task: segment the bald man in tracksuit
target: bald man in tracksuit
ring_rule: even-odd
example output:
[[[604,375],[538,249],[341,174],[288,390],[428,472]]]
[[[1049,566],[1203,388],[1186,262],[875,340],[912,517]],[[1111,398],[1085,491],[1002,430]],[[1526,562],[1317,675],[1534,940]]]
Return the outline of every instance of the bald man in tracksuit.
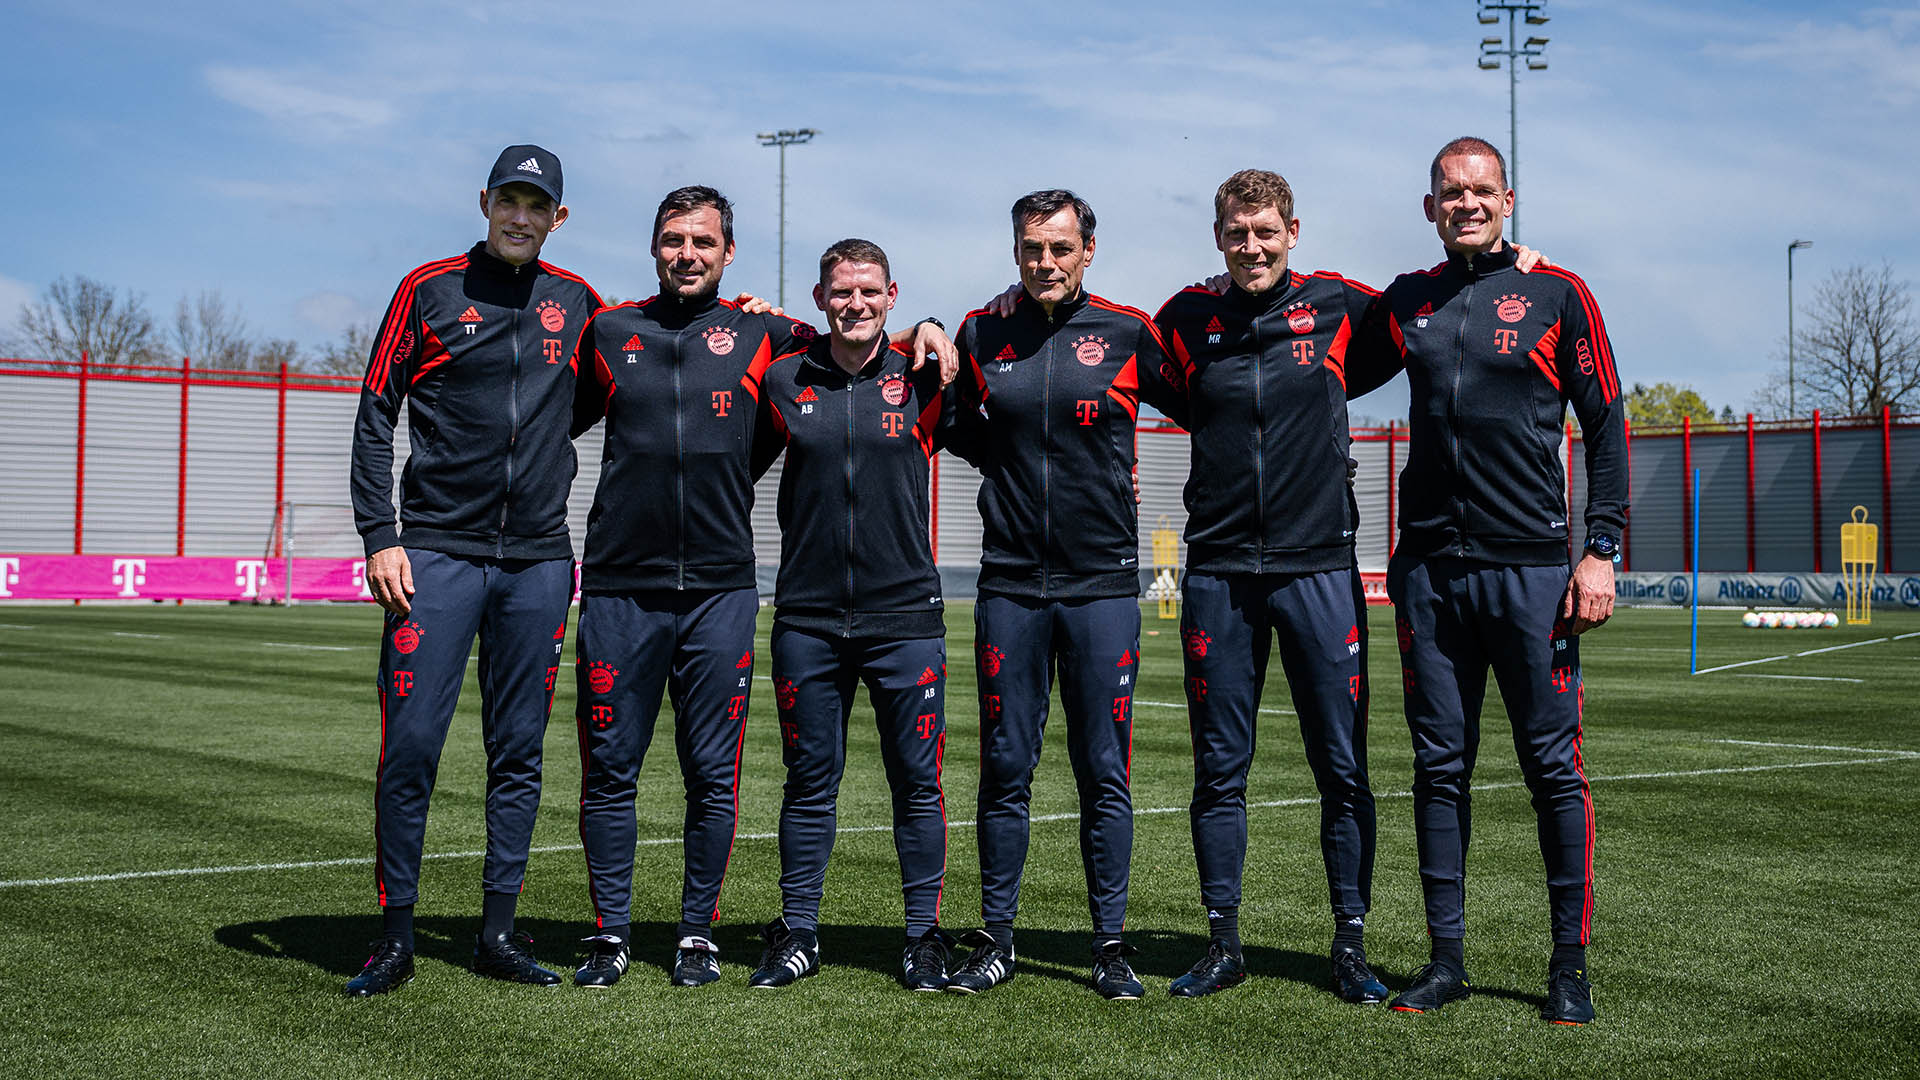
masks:
[[[893,806],[894,840],[901,872],[907,943],[902,959],[902,981],[912,990],[937,991],[945,987],[949,937],[937,926],[946,859],[945,808],[941,781],[946,663],[942,596],[930,543],[930,461],[951,428],[952,402],[932,367],[915,372],[908,350],[886,343],[884,322],[897,294],[883,250],[866,240],[836,242],[823,256],[815,300],[828,315],[829,336],[772,363],[762,380],[760,468],[784,452],[778,499],[781,551],[771,648],[783,757],[787,772],[780,819],[782,915],[766,927],[767,948],[749,986],[784,987],[819,970],[818,916],[835,829],[837,795],[845,764],[848,725],[858,685],[864,682],[875,713]]]
[[[413,978],[413,922],[427,810],[442,750],[477,633],[483,733],[487,749],[487,853],[482,873],[482,921],[473,956],[476,973],[508,981],[553,986],[560,976],[536,963],[513,925],[540,793],[542,749],[572,590],[572,552],[565,507],[576,464],[568,432],[580,335],[600,299],[583,279],[537,259],[547,235],[566,219],[559,160],[539,146],[521,144],[502,151],[480,200],[489,224],[487,239],[462,255],[423,265],[402,281],[376,336],[354,429],[351,480],[357,527],[366,544],[368,588],[387,612],[380,657],[381,748],[375,795],[376,883],[383,914],[383,939],[345,993],[356,998],[389,992]],[[394,431],[403,399],[407,403],[411,451],[402,476],[397,528],[391,494]]]

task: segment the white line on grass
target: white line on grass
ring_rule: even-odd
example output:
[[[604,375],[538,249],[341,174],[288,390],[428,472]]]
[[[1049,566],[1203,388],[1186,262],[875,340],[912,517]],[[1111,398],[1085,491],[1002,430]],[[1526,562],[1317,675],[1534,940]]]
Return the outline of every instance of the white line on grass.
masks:
[[[36,628],[32,625],[16,624],[5,623],[7,624],[0,624],[0,630],[31,630]]]
[[[1136,698],[1133,703],[1137,706],[1142,705],[1152,707],[1185,709],[1189,706],[1185,703],[1172,703],[1142,700]],[[1268,714],[1281,715],[1297,715],[1294,711],[1285,709],[1266,707],[1260,707],[1257,712]]]
[[[282,648],[319,651],[351,651],[373,647],[367,646],[343,646],[297,643],[269,642],[261,642],[262,647]]]
[[[1916,637],[1920,637],[1920,631],[1897,635],[1891,639],[1895,641],[1904,640]]]
[[[1701,669],[1693,674],[1704,674],[1728,670],[1735,668],[1776,661],[1790,658],[1788,653],[1776,656],[1739,662],[1706,669]]]
[[[1888,641],[1889,639],[1883,637],[1804,651],[1794,655],[1801,657],[1841,650]]]
[[[115,882],[144,879],[371,865],[372,860],[364,857],[241,865],[166,869],[64,877],[0,881],[0,889],[41,886]],[[1882,764],[1920,758],[1920,752],[1833,747],[1809,747],[1819,749],[1848,750],[1886,755],[1878,757],[1625,774],[1591,778],[1590,783],[1686,778],[1811,768]],[[1317,796],[1247,803],[1250,808],[1276,808],[1319,805]],[[483,857],[486,851],[482,850],[423,854],[422,861]],[[841,826],[836,833],[853,834],[891,831],[892,825]],[[528,854],[578,852],[579,844],[532,846]],[[1031,823],[1078,820],[1078,811],[1031,816]],[[683,843],[682,836],[638,839],[636,847],[664,846]],[[1188,807],[1154,807],[1134,810],[1136,816],[1185,813]],[[1475,791],[1523,788],[1523,781],[1474,784]],[[737,834],[735,842],[777,840],[778,833]],[[1411,791],[1377,792],[1375,798],[1411,798]],[[950,820],[949,827],[974,827],[974,820]],[[1752,743],[1746,745],[1787,747],[1794,744]],[[1712,740],[1725,743],[1742,743],[1738,740]]]
[[[144,639],[167,639],[173,635],[130,632],[111,632],[111,636]]]
[[[1864,683],[1864,679],[1847,677],[1835,677],[1800,675],[1788,675],[1757,673],[1737,673],[1732,677],[1740,677],[1785,680],[1824,681],[1835,681],[1851,683]]]
[[[1920,757],[1920,751],[1817,744],[1804,744],[1781,742],[1732,739],[1716,739],[1710,741],[1725,744],[1760,747],[1826,751],[1882,754],[1898,757]]]

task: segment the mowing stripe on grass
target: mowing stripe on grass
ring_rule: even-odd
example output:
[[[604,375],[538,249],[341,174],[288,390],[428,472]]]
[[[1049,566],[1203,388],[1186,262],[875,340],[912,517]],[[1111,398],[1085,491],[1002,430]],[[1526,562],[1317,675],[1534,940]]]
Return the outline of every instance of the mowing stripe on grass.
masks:
[[[139,871],[64,877],[0,881],[0,889],[112,882],[144,879],[371,865],[373,860],[365,857]],[[1848,750],[1886,755],[1872,758],[1814,761],[1625,774],[1591,778],[1590,783],[1729,775],[1808,768],[1882,764],[1920,758],[1920,752],[1834,747],[1807,747],[1817,749]],[[1276,808],[1318,805],[1318,797],[1301,797],[1248,803],[1249,808]],[[423,854],[422,861],[484,857],[484,850]],[[840,826],[835,834],[891,832],[892,825]],[[577,844],[532,846],[529,855],[580,851]],[[1031,823],[1079,820],[1078,811],[1031,816]],[[663,846],[685,842],[681,836],[638,839],[636,847]],[[1188,807],[1153,807],[1134,810],[1136,816],[1185,813]],[[1478,792],[1525,787],[1524,780],[1473,785]],[[778,833],[737,834],[736,841],[778,840]],[[1411,791],[1375,792],[1376,798],[1411,798]],[[1745,743],[1740,740],[1711,740],[1717,742],[1748,745],[1789,747],[1795,744]],[[972,820],[954,820],[948,827],[971,827],[978,823]]]

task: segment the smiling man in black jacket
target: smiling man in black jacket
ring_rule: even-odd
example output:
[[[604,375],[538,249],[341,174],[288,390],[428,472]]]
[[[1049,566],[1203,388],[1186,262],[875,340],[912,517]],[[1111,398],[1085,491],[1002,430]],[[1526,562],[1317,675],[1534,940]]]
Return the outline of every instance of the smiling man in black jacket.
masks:
[[[829,336],[772,363],[761,387],[762,446],[756,453],[757,471],[785,451],[777,504],[782,540],[771,651],[786,781],[780,819],[782,915],[766,927],[767,948],[750,986],[784,987],[819,970],[818,915],[835,830],[837,795],[844,768],[848,724],[857,687],[864,682],[875,711],[893,807],[893,833],[901,871],[907,934],[901,977],[909,989],[935,992],[946,986],[949,939],[937,924],[946,860],[945,809],[941,781],[946,661],[942,596],[930,544],[929,462],[951,429],[951,399],[933,370],[914,371],[908,352],[887,343],[884,326],[897,294],[885,253],[869,241],[848,238],[823,253],[815,299],[828,318]]]
[[[480,198],[488,238],[463,255],[426,264],[402,280],[377,336],[360,400],[353,441],[351,484],[357,527],[364,539],[369,589],[387,612],[378,674],[382,740],[376,783],[376,886],[385,921],[382,941],[345,992],[357,997],[392,991],[413,977],[413,921],[426,816],[437,768],[476,632],[481,642],[478,670],[488,764],[482,925],[473,956],[475,973],[509,981],[553,986],[560,976],[536,964],[512,926],[540,794],[541,753],[572,589],[572,560],[565,505],[576,464],[568,434],[580,335],[600,299],[583,280],[537,259],[547,235],[566,221],[560,162],[540,146],[515,145],[501,152]],[[402,400],[407,401],[411,452],[403,473],[398,527],[391,498],[394,432]]]
[[[1464,959],[1464,880],[1470,829],[1470,787],[1488,668],[1494,672],[1509,716],[1523,777],[1532,794],[1547,879],[1553,945],[1543,1017],[1560,1024],[1583,1024],[1594,1017],[1585,958],[1593,910],[1594,810],[1582,756],[1583,691],[1578,636],[1610,618],[1614,603],[1613,569],[1628,508],[1624,406],[1606,329],[1593,297],[1580,277],[1553,266],[1522,277],[1501,232],[1516,199],[1499,152],[1483,139],[1461,138],[1446,144],[1433,160],[1425,209],[1447,252],[1444,263],[1397,278],[1371,306],[1346,365],[1350,387],[1358,394],[1405,369],[1410,389],[1410,448],[1401,483],[1401,535],[1388,569],[1415,758],[1414,794],[1419,860],[1433,956],[1391,1007],[1421,1013],[1470,994]],[[1588,482],[1580,559],[1569,569],[1574,533],[1560,448],[1569,403],[1582,426]]]

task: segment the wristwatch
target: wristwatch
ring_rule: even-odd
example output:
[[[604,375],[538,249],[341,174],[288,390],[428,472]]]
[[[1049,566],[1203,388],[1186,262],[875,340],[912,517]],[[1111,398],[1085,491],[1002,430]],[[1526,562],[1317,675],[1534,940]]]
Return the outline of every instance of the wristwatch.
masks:
[[[1595,556],[1616,563],[1622,562],[1622,554],[1619,541],[1615,537],[1602,533],[1595,533],[1588,537],[1584,546],[1586,551]]]

